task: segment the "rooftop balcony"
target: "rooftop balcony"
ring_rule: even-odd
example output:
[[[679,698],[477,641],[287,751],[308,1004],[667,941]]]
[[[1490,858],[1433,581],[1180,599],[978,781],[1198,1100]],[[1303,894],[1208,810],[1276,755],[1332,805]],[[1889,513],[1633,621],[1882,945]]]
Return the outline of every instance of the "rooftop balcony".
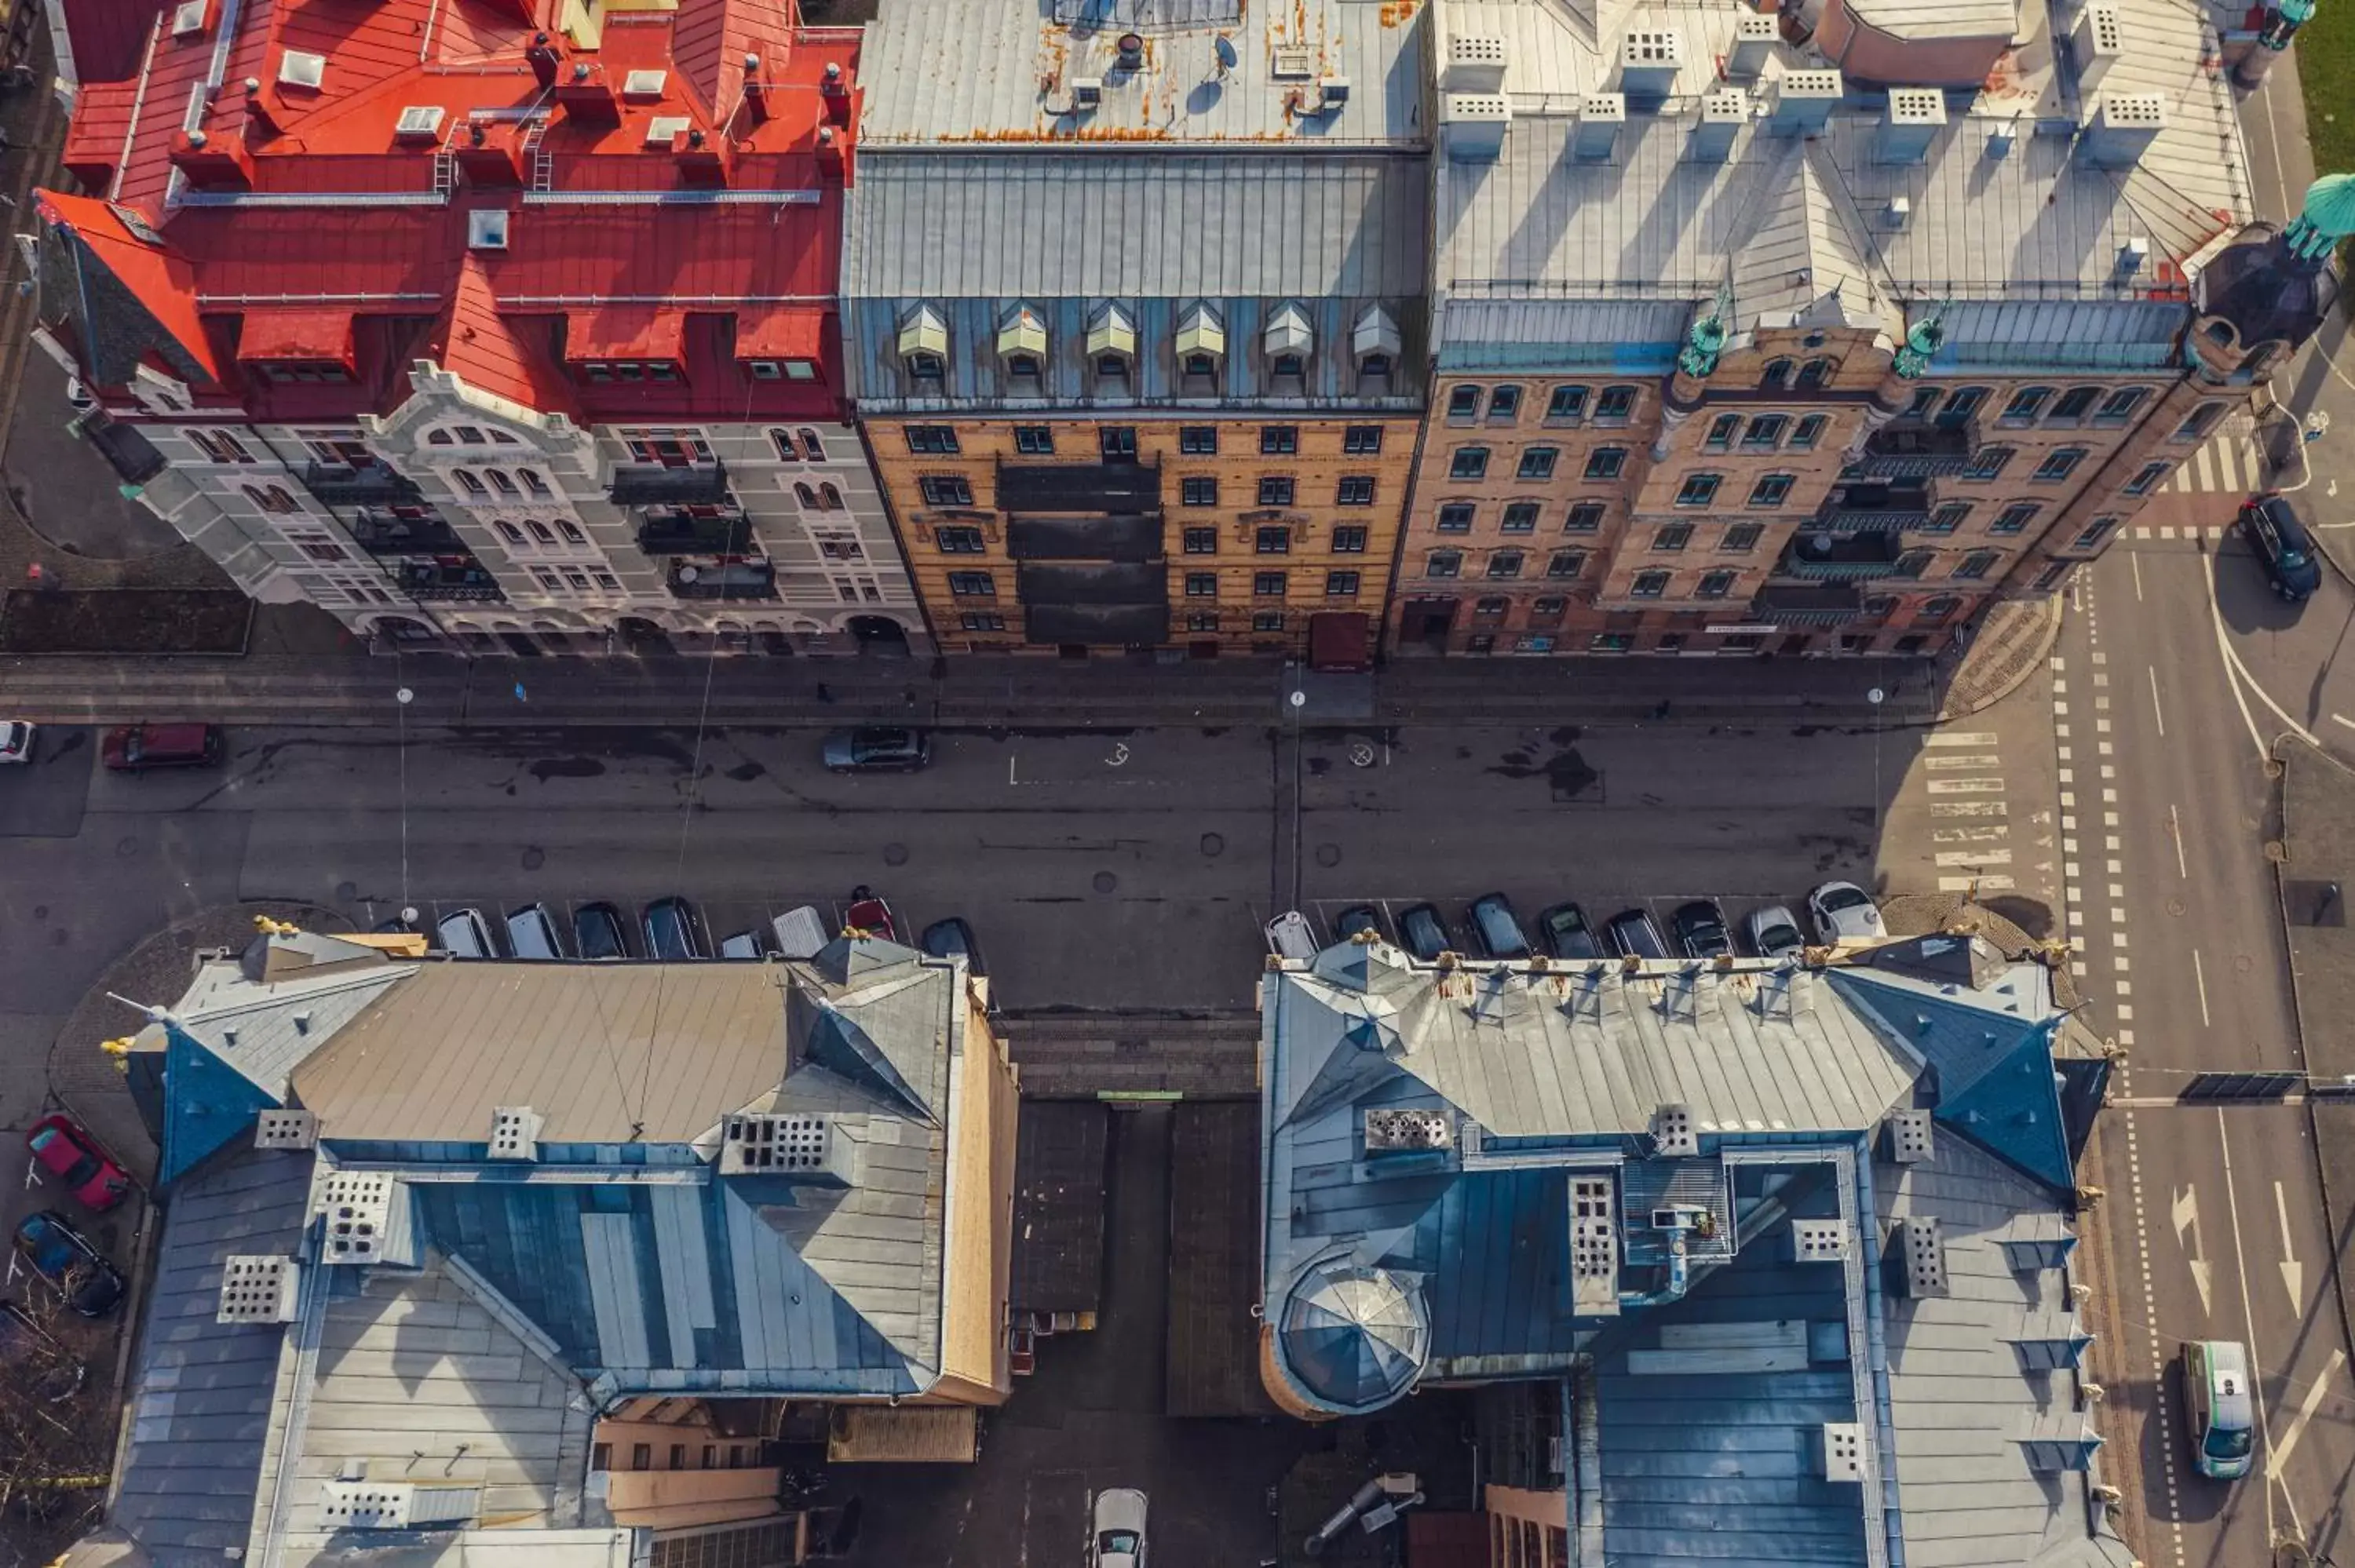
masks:
[[[1863,455],[1847,471],[1861,477],[1884,479],[1922,478],[1959,474],[1966,470],[1977,445],[1976,425],[1954,428],[1891,426],[1869,436]]]
[[[1751,620],[1785,627],[1837,628],[1859,617],[1862,611],[1862,597],[1859,588],[1851,582],[1797,585],[1771,585],[1762,589],[1752,604]]]
[[[1894,575],[1902,550],[1900,538],[1894,531],[1872,531],[1839,534],[1803,531],[1794,537],[1776,567],[1776,575],[1813,580],[1862,580]]]
[[[679,511],[650,510],[641,523],[636,540],[639,550],[648,556],[691,555],[743,555],[752,551],[751,522],[739,512],[722,515],[699,515]]]
[[[622,464],[615,466],[609,487],[609,497],[616,505],[709,504],[730,501],[729,481],[725,464],[716,461],[687,465]]]
[[[445,521],[438,517],[403,518],[363,511],[349,528],[356,544],[373,556],[390,557],[415,556],[461,556],[470,554],[470,547]]]
[[[1893,483],[1857,482],[1836,487],[1836,499],[1829,501],[1812,526],[1821,530],[1842,533],[1898,530],[1925,526],[1934,500],[1926,482],[1916,480]]]
[[[318,501],[328,506],[419,503],[422,498],[418,484],[379,462],[340,463],[314,461],[304,467],[303,483]]]
[[[736,561],[717,562],[675,562],[667,577],[668,590],[678,599],[695,600],[767,600],[779,599],[773,564],[766,561]]]
[[[996,477],[996,504],[1000,511],[1053,514],[1139,514],[1157,512],[1161,498],[1160,471],[1158,466],[1116,462],[1088,464],[1012,464],[1000,461]]]

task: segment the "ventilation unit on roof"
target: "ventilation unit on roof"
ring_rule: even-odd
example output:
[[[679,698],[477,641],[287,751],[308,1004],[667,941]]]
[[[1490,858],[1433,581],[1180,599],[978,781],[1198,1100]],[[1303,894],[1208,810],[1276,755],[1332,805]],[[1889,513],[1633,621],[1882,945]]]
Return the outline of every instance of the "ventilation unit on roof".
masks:
[[[1509,101],[1501,95],[1450,93],[1444,96],[1441,116],[1442,141],[1450,161],[1492,163],[1500,156],[1511,118]]]
[[[1101,77],[1075,77],[1071,81],[1071,107],[1076,111],[1091,111],[1100,107],[1103,100],[1103,81]]]
[[[1652,1115],[1650,1128],[1656,1155],[1667,1158],[1694,1158],[1700,1154],[1699,1132],[1689,1106],[1682,1103],[1662,1103]]]
[[[1617,138],[1626,120],[1626,101],[1622,93],[1588,93],[1580,101],[1572,146],[1572,155],[1578,162],[1604,162],[1614,157]]]
[[[176,38],[186,37],[201,34],[207,26],[208,0],[186,0],[175,10],[171,28],[172,36]]]
[[[323,55],[289,49],[282,54],[277,79],[281,85],[315,90],[321,87],[326,60]]]
[[[1500,37],[1459,36],[1450,37],[1443,86],[1444,91],[1495,94],[1503,91],[1508,60],[1506,41]]]
[[[1631,101],[1648,103],[1665,100],[1673,90],[1675,79],[1684,65],[1681,34],[1673,29],[1630,29],[1624,35],[1619,54],[1618,90]]]
[[[1279,45],[1273,48],[1271,53],[1271,76],[1277,80],[1305,80],[1314,74],[1315,55],[1308,47],[1296,45]]]
[[[1452,1122],[1445,1112],[1433,1109],[1369,1108],[1363,1114],[1364,1146],[1369,1153],[1390,1151],[1416,1151],[1446,1150],[1454,1145]]]
[[[2115,270],[2121,279],[2129,278],[2140,272],[2147,262],[2150,247],[2147,238],[2137,236],[2126,239],[2119,247],[2114,260]]]
[[[2017,125],[2014,120],[2006,120],[1997,123],[1988,130],[1985,143],[1985,154],[1990,159],[2002,159],[2008,157],[2013,150],[2017,137]]]
[[[1572,1175],[1570,1180],[1574,1312],[1581,1315],[1616,1315],[1619,1309],[1618,1283],[1620,1251],[1613,1180],[1608,1176]]]
[[[666,71],[660,69],[633,69],[626,74],[623,84],[623,97],[630,100],[654,100],[662,97],[666,84]]]
[[[1775,17],[1745,10],[1738,18],[1732,43],[1726,60],[1726,74],[1731,78],[1747,79],[1758,77],[1772,56],[1779,36]]]
[[[1910,1298],[1917,1299],[1948,1295],[1949,1289],[1941,1227],[1935,1217],[1912,1216],[1901,1222],[1900,1248],[1904,1292]]]
[[[1319,78],[1317,83],[1319,97],[1313,108],[1316,112],[1335,112],[1348,102],[1352,87],[1351,79],[1344,74],[1331,73]]]
[[[255,1148],[266,1150],[303,1150],[315,1147],[317,1136],[317,1121],[314,1113],[299,1109],[261,1110],[257,1118]]]
[[[1847,1256],[1849,1230],[1845,1223],[1837,1219],[1796,1219],[1789,1223],[1794,1262],[1840,1262]]]
[[[856,1146],[832,1118],[821,1115],[745,1114],[727,1118],[718,1169],[720,1175],[776,1175],[806,1181],[818,1181],[849,1185],[855,1177]]]
[[[2094,118],[2086,130],[2083,147],[2094,166],[2108,169],[2132,168],[2168,123],[2164,97],[2158,93],[2102,94]]]
[[[1808,135],[1821,132],[1844,96],[1844,77],[1838,69],[1804,69],[1785,72],[1774,82],[1769,127],[1776,134]]]
[[[504,209],[486,208],[471,211],[468,216],[468,244],[470,249],[481,250],[504,250],[508,247],[509,213]]]
[[[474,1486],[421,1486],[406,1481],[376,1481],[335,1478],[323,1481],[319,1510],[321,1521],[329,1530],[390,1530],[473,1522],[479,1512],[480,1489]]]
[[[496,1107],[487,1151],[490,1159],[534,1161],[538,1157],[537,1137],[545,1119],[530,1107]]]
[[[647,121],[643,145],[650,147],[669,147],[677,136],[691,129],[691,117],[683,115],[653,116]]]
[[[2111,4],[2095,4],[2083,7],[2071,34],[2071,52],[2077,69],[2081,99],[2091,99],[2099,92],[2103,81],[2125,54],[2124,31],[2118,8]]]
[[[330,1173],[322,1185],[316,1211],[322,1218],[321,1261],[330,1265],[360,1265],[414,1262],[410,1195],[400,1180],[385,1172],[339,1171]]]
[[[1822,1425],[1822,1439],[1824,1449],[1824,1477],[1828,1481],[1861,1483],[1865,1478],[1863,1434],[1861,1425],[1858,1423],[1831,1422]]]
[[[1895,230],[1902,230],[1910,226],[1911,202],[1907,196],[1892,196],[1884,206],[1881,216],[1883,227]]]
[[[1876,163],[1897,164],[1921,164],[1947,121],[1944,95],[1937,89],[1891,89],[1874,154]]]
[[[1931,1159],[1934,1152],[1933,1130],[1934,1119],[1932,1111],[1915,1108],[1892,1112],[1888,1118],[1889,1160],[1899,1164],[1918,1163]]]
[[[436,105],[411,105],[401,109],[396,126],[396,136],[408,140],[432,140],[437,138],[445,117],[445,108]]]
[[[263,1324],[290,1322],[296,1315],[301,1269],[294,1258],[280,1255],[230,1255],[224,1260],[215,1321],[221,1324]]]
[[[1739,131],[1749,118],[1750,104],[1748,93],[1737,87],[1710,91],[1703,99],[1701,111],[1687,143],[1690,160],[1700,163],[1724,163],[1732,154]]]

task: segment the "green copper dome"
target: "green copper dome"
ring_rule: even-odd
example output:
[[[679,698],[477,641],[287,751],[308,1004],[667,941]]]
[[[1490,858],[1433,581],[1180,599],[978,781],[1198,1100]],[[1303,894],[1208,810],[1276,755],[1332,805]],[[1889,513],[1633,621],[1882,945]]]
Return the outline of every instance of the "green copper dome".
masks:
[[[2307,189],[2300,219],[2335,240],[2355,233],[2355,174],[2329,174],[2316,180]]]

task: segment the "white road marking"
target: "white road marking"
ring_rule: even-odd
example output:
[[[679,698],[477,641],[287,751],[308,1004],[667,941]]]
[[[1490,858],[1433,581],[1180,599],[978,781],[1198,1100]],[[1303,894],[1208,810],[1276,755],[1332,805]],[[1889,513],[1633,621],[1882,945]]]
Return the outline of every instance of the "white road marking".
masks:
[[[1981,892],[2002,892],[2014,890],[2016,885],[2014,879],[2009,875],[1992,874],[1979,877],[1949,875],[1939,878],[1938,891],[1948,893],[1968,893],[1975,887]]]
[[[2187,1185],[2177,1191],[2171,1203],[2171,1223],[2184,1251],[2202,1304],[2203,1316],[2211,1312],[2211,1266],[2205,1258],[2200,1226],[2196,1189]]]
[[[1923,745],[1932,748],[1972,747],[1992,747],[1998,744],[1998,736],[1991,732],[1941,732],[1926,737]]]
[[[2005,817],[2009,811],[2007,802],[1999,800],[1955,800],[1933,802],[1929,811],[1933,818],[1967,818]]]
[[[2333,712],[2329,716],[2332,721],[2351,730],[2355,730],[2355,721]]]
[[[2306,1427],[2328,1393],[2346,1359],[2343,1351],[2334,1349],[2322,1376],[2312,1383],[2286,1423],[2284,1437],[2274,1451],[2273,1460],[2275,1467],[2286,1467]]]
[[[2164,738],[2166,734],[2163,713],[2157,682],[2155,666],[2146,669],[2148,676],[2155,717],[2160,737]]]
[[[2283,1181],[2275,1181],[2276,1207],[2283,1245],[2283,1258],[2279,1266],[2290,1297],[2293,1317],[2302,1317],[2303,1291],[2303,1265],[2295,1257],[2293,1241],[2286,1212],[2286,1201]]]
[[[1930,779],[1926,785],[1927,792],[1933,795],[1978,794],[1999,793],[2004,792],[2005,781],[2001,777],[1987,779]]]
[[[2137,602],[2144,601],[2144,592],[2142,580],[2139,569],[2138,552],[2128,552],[2128,557],[2133,573],[2133,577]]]
[[[1934,755],[1925,759],[1925,767],[1931,770],[1955,770],[2000,767],[2000,756],[1996,754],[1963,754],[1959,755]]]
[[[2261,1376],[2267,1361],[2256,1339],[2256,1318],[2251,1304],[2243,1250],[2239,1244],[2237,1202],[2225,1119],[2219,1107],[2218,1128],[2224,1179],[2227,1190],[2228,1215],[2232,1215],[2235,1265],[2241,1292],[2243,1319],[2249,1335],[2247,1345],[2254,1375]],[[2274,1475],[2274,1451],[2263,1398],[2252,1401],[2255,1407],[2260,1437],[2266,1455],[2266,1468],[2269,1478]],[[2272,1488],[2269,1484],[2265,1491],[2266,1540],[2273,1538],[2275,1510]]]
[[[1961,867],[2003,865],[2011,863],[2011,852],[2008,848],[1984,851],[1955,851],[1935,853],[1934,863],[1941,867]]]
[[[2186,866],[2183,841],[2177,807],[2170,802],[2169,811],[2171,833],[2174,841],[2179,864],[2179,877],[2188,881],[2188,870]]]
[[[2195,968],[2195,974],[2203,1027],[2211,1027],[2210,1007],[2204,982],[2204,969],[2200,953],[2196,948],[2193,953]]]
[[[1935,843],[1968,843],[2000,842],[2007,837],[2008,830],[2005,826],[1933,829],[1931,837]]]

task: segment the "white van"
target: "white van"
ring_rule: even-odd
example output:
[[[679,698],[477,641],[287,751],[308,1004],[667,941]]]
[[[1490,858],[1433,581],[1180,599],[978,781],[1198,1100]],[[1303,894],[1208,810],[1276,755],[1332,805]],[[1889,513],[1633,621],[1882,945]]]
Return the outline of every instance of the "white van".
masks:
[[[1264,932],[1271,950],[1283,959],[1304,961],[1313,960],[1319,950],[1312,929],[1304,915],[1295,910],[1280,915],[1267,924]]]
[[[2246,1347],[2235,1341],[2190,1341],[2183,1347],[2182,1362],[2193,1465],[2202,1477],[2230,1480],[2247,1475],[2253,1463],[2254,1406]]]

